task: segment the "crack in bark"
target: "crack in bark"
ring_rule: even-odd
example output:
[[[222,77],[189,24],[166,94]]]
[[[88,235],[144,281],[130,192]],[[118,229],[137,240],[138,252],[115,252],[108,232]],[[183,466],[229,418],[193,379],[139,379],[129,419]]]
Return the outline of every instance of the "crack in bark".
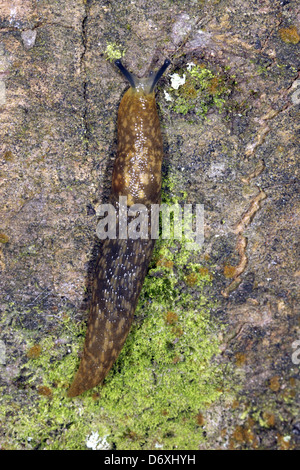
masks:
[[[89,140],[90,134],[88,118],[88,104],[87,100],[88,94],[88,90],[87,75],[85,61],[85,57],[87,49],[87,24],[89,16],[89,0],[84,1],[85,8],[84,15],[82,22],[82,28],[81,32],[82,42],[83,51],[80,57],[80,65],[81,73],[83,76],[83,82],[82,86],[83,90],[83,96],[84,106],[82,119],[83,123],[83,142],[85,149],[85,153],[88,154],[89,152]]]

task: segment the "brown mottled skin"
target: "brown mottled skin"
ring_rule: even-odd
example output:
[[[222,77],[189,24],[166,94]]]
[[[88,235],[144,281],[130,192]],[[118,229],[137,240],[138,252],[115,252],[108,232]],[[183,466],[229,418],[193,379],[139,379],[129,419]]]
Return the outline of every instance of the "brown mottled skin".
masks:
[[[95,386],[103,381],[121,351],[130,329],[137,303],[152,254],[155,242],[149,235],[149,239],[105,239],[96,265],[92,294],[92,298],[84,349],[79,368],[68,392],[68,397],[74,397]],[[128,207],[139,202],[150,208],[150,204],[159,204],[161,189],[161,166],[163,155],[162,139],[154,92],[149,86],[140,86],[137,78],[133,76],[137,86],[130,87],[122,98],[118,113],[118,142],[117,155],[114,165],[110,202],[118,207],[119,196],[127,196]],[[165,69],[170,62],[164,64]]]

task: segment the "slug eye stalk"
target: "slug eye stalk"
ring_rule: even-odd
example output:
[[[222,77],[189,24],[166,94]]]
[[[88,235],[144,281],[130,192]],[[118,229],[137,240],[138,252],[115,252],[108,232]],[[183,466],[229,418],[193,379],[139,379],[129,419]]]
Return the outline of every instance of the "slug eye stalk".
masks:
[[[170,64],[171,63],[169,59],[166,59],[164,63],[154,76],[153,83],[150,89],[150,93],[153,91],[156,85],[160,78],[163,74],[167,68]]]
[[[116,59],[115,64],[120,70],[124,76],[128,81],[133,89],[134,88],[135,88],[134,76],[124,67],[121,61],[122,60],[117,60]]]

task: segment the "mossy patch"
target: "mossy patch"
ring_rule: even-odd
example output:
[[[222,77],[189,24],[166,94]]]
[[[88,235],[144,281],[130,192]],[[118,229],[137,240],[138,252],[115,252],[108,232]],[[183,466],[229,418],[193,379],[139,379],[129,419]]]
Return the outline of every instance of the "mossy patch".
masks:
[[[108,60],[112,62],[118,59],[120,59],[124,56],[125,52],[117,43],[113,42],[109,42],[106,47],[105,54]]]
[[[279,29],[279,35],[282,41],[288,44],[292,44],[294,45],[298,44],[300,40],[300,36],[295,26],[292,26],[288,27]]]
[[[0,233],[0,243],[1,243],[5,244],[9,242],[9,237],[4,233]]]
[[[215,108],[221,112],[224,108],[226,103],[235,83],[233,77],[229,77],[227,71],[219,72],[215,72],[203,63],[198,64],[191,62],[186,65],[186,67],[179,70],[170,76],[171,80],[170,86],[164,92],[166,101],[169,103],[169,108],[177,113],[185,115],[188,113],[192,113],[198,116],[205,117],[210,109]]]

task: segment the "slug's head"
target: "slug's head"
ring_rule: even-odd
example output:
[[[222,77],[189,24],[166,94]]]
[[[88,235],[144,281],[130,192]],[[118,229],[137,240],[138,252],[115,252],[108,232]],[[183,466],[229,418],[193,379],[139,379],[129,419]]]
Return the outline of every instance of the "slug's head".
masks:
[[[169,59],[166,59],[164,63],[160,69],[155,73],[151,71],[148,77],[143,78],[139,78],[132,74],[125,68],[120,60],[115,60],[115,64],[120,70],[130,83],[132,89],[140,93],[149,94],[153,93],[155,87],[158,81],[164,72],[171,63]]]

